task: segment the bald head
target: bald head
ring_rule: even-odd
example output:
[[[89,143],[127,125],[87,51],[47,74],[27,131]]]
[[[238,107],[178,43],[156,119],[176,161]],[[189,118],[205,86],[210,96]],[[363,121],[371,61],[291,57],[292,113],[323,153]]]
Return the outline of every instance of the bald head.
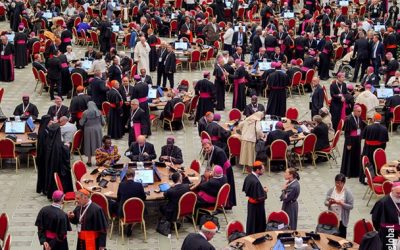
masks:
[[[59,122],[61,126],[65,125],[68,121],[68,118],[66,116],[62,116],[59,121]]]
[[[138,144],[141,146],[143,146],[145,144],[146,140],[145,136],[141,135],[139,135],[137,139]]]

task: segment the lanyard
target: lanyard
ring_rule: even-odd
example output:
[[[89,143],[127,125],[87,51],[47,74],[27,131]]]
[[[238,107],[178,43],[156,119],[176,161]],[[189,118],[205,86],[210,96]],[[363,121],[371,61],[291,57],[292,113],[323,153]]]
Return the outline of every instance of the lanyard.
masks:
[[[210,162],[212,158],[214,150],[214,146],[211,152],[210,152],[207,164],[209,166],[211,166],[211,163]]]
[[[392,196],[390,196],[397,210],[398,215],[400,216],[400,209],[396,202],[394,201]]]
[[[139,109],[138,107],[134,112],[131,112],[131,120],[132,120]]]
[[[140,145],[138,145],[140,154],[143,154],[145,149],[145,143],[143,147],[141,150]]]
[[[340,88],[338,83],[336,83],[336,84],[340,92],[341,95],[342,93],[342,89],[343,85],[341,83]]]
[[[353,118],[357,125],[357,129],[359,129],[359,118],[355,119],[357,118],[353,115],[355,114],[352,114]]]
[[[79,220],[79,224],[82,224],[82,220],[87,211],[90,206],[92,202],[90,199],[89,201],[82,214],[83,205],[82,207],[81,205]]]
[[[55,116],[58,116],[58,114],[62,106],[62,104],[58,109],[56,105],[56,111]]]
[[[128,88],[124,88],[126,87],[124,85],[123,87],[125,91],[127,97],[129,93],[129,85],[128,83]]]
[[[23,106],[23,112],[24,114],[30,105],[30,103],[27,103],[29,104],[25,107],[24,103]]]

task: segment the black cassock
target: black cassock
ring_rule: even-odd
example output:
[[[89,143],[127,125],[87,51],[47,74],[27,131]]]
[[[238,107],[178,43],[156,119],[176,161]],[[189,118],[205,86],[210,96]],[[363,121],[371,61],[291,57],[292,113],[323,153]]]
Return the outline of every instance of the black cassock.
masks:
[[[343,150],[342,161],[340,173],[344,174],[347,178],[355,177],[359,177],[361,170],[361,135],[362,131],[366,124],[358,117],[354,117],[352,113],[351,115],[347,116],[344,122],[344,126],[345,140]],[[347,149],[347,146],[351,146],[351,150]]]
[[[20,116],[26,118],[30,116],[35,120],[38,117],[39,113],[37,108],[35,104],[30,103],[27,105],[26,106],[22,103],[17,106],[16,107],[13,114],[15,116]]]
[[[336,81],[334,81],[330,86],[330,92],[331,98],[330,111],[332,118],[332,123],[333,129],[337,130],[337,127],[339,122],[342,117],[342,113],[345,114],[345,111],[341,110],[347,108],[342,106],[345,104],[341,101],[341,97],[348,93],[346,85],[344,82],[340,84]]]
[[[266,114],[271,115],[275,115],[280,117],[284,117],[286,113],[286,88],[289,83],[289,79],[286,73],[282,71],[278,70],[269,75],[267,80],[267,84],[270,90]]]
[[[210,156],[209,157],[208,163],[207,165],[211,167],[213,165],[218,165],[222,167],[223,169],[224,174],[227,178],[227,182],[229,183],[231,189],[230,190],[229,198],[227,203],[226,208],[231,208],[236,205],[236,201],[235,184],[233,171],[229,160],[224,150],[217,146],[213,146],[213,149]]]
[[[386,195],[386,196],[376,202],[374,206],[371,211],[372,220],[374,227],[379,233],[382,245],[382,250],[387,249],[386,247],[390,244],[388,239],[397,239],[399,235],[400,230],[399,221],[398,209],[396,206],[390,195]],[[397,206],[400,206],[398,202]],[[388,234],[391,233],[391,236]]]
[[[205,131],[211,136],[212,144],[217,146],[224,150],[226,153],[227,147],[227,140],[230,135],[230,132],[226,130],[222,127],[216,122],[210,122],[206,127]]]
[[[27,42],[28,38],[26,34],[22,32],[17,32],[19,33],[16,33],[14,38],[15,56],[15,65],[18,69],[20,67],[24,67],[28,64],[27,55]]]
[[[204,238],[204,236],[203,236],[198,233],[189,233],[184,240],[182,244],[181,250],[215,250],[215,247]]]
[[[119,91],[121,95],[124,102],[123,107],[123,113],[122,122],[123,124],[127,124],[128,119],[129,119],[131,107],[130,104],[131,99],[132,101],[133,91],[133,86],[129,85],[128,86],[124,86],[121,84]]]
[[[107,122],[108,130],[108,135],[110,135],[112,139],[120,139],[123,135],[122,111],[123,100],[121,95],[117,89],[113,88],[107,93],[107,101],[110,102],[111,107],[107,118],[108,118]]]
[[[146,115],[144,111],[139,107],[134,111],[130,111],[127,123],[127,125],[129,133],[128,146],[129,146],[134,142],[136,141],[138,135],[145,135],[146,131],[150,128],[147,127]]]
[[[247,235],[264,232],[266,228],[266,221],[265,204],[266,194],[262,185],[258,178],[252,173],[246,177],[244,181],[242,190],[248,198],[247,209],[248,209],[247,214],[246,231]]]
[[[365,141],[362,153],[363,156],[367,156],[371,164],[374,165],[373,156],[374,151],[379,148],[385,149],[386,148],[386,144],[389,140],[388,131],[386,127],[378,123],[374,123],[374,124],[369,125],[364,129],[362,137]],[[364,182],[364,176],[365,178],[364,172],[360,173],[360,182]],[[375,175],[376,175],[381,173],[375,173]]]
[[[0,81],[8,82],[13,81],[14,81],[14,61],[13,57],[14,51],[14,47],[11,43],[7,43],[7,45],[0,44],[0,70],[1,72],[0,77]]]
[[[223,66],[221,66],[217,64],[214,69],[213,75],[215,76],[215,81],[214,81],[216,92],[216,110],[224,110],[225,108],[225,84],[227,79],[225,79],[224,71],[222,67]]]
[[[66,213],[60,208],[52,205],[49,205],[42,208],[39,212],[37,216],[35,224],[38,228],[38,236],[40,244],[43,245],[45,241],[50,244],[51,249],[64,250],[68,250],[67,232],[72,230]]]
[[[149,59],[150,63],[149,67],[151,72],[155,71],[157,67],[158,61],[158,57],[156,47],[157,41],[157,37],[154,35],[150,35],[147,40],[149,45],[151,49],[149,53]],[[147,73],[149,73],[148,71]]]
[[[151,135],[151,128],[150,115],[148,103],[148,98],[147,98],[149,90],[149,86],[146,83],[142,82],[137,82],[133,89],[133,98],[138,99],[139,101],[139,106],[145,113],[145,114],[147,125],[146,124],[147,131],[142,131],[146,134],[143,135]]]
[[[48,135],[46,139],[45,150],[45,165],[46,175],[45,190],[48,199],[51,199],[53,193],[57,188],[54,178],[54,173],[58,173],[62,184],[64,193],[73,191],[73,187],[72,180],[70,164],[70,152],[68,147],[62,143],[61,138],[61,130],[59,124],[53,124],[48,127]]]
[[[234,90],[233,97],[232,108],[236,108],[240,110],[241,111],[243,111],[246,105],[245,82],[246,84],[246,71],[244,67],[245,66],[240,66],[235,72],[233,79]]]
[[[47,172],[45,166],[46,158],[45,160],[46,154],[46,142],[48,134],[47,126],[51,119],[53,118],[49,115],[43,115],[41,118],[40,124],[38,132],[37,147],[37,154],[36,161],[38,170],[37,173],[37,183],[36,192],[45,194],[45,181],[47,178],[46,176]]]
[[[208,112],[214,112],[215,87],[213,83],[207,79],[202,79],[197,82],[195,88],[195,94],[199,96],[199,99],[196,111],[195,123],[196,122]]]
[[[72,88],[71,75],[69,70],[69,66],[67,58],[64,54],[61,54],[57,57],[59,57],[61,64],[62,87],[62,91],[63,95],[66,95]]]
[[[63,53],[64,53],[68,50],[66,49],[68,45],[71,45],[72,39],[72,32],[70,30],[66,29],[61,33],[61,43],[59,47],[59,50]]]
[[[98,249],[101,247],[105,247],[106,243],[108,224],[107,220],[101,207],[95,203],[91,202],[91,204],[85,206],[89,206],[83,216],[80,223],[81,231],[82,232],[78,232],[78,237],[77,250],[86,250],[88,245],[92,245],[96,247],[92,249]],[[73,211],[74,215],[74,219],[71,219],[71,223],[78,224],[80,216],[84,212],[86,207],[77,206]],[[90,236],[88,238],[85,234],[97,234],[93,240]]]
[[[71,117],[71,121],[72,123],[77,122],[77,125],[79,125],[79,121],[82,116],[83,112],[87,109],[87,104],[90,100],[91,102],[91,97],[89,95],[83,94],[78,94],[78,95],[73,97],[71,101],[70,108]]]

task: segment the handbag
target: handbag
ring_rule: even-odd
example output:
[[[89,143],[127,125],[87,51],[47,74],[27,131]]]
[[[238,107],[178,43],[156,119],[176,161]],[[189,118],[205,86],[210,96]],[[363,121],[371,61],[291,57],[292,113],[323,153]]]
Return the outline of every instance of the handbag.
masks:
[[[164,218],[160,218],[157,224],[156,231],[161,234],[165,236],[168,236],[171,232],[171,223],[167,220]]]
[[[318,233],[322,233],[334,235],[339,236],[339,232],[338,228],[331,225],[319,224],[318,224],[315,231]]]
[[[236,241],[235,240],[246,236],[246,233],[237,231],[234,231],[230,236],[229,234],[228,241],[230,244],[232,241]]]
[[[280,231],[289,230],[289,226],[280,222],[275,221],[271,221],[266,224],[266,230],[264,231]]]

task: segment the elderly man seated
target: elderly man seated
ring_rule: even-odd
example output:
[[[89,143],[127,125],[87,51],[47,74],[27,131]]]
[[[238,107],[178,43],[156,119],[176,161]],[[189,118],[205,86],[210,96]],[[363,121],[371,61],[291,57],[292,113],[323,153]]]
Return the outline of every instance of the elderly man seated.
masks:
[[[367,110],[367,119],[372,119],[376,111],[375,112],[375,108],[379,106],[379,101],[377,97],[371,92],[372,85],[368,84],[366,84],[365,87],[365,91],[364,91],[358,95],[355,101],[356,103],[363,104],[366,106]]]
[[[396,71],[394,76],[390,77],[386,85],[390,87],[396,87],[400,86],[400,71]]]
[[[77,128],[75,124],[69,122],[69,118],[65,117],[67,116],[62,116],[59,121],[61,132],[62,142],[63,140],[64,144],[69,144],[73,142],[73,137],[75,133],[77,130]]]
[[[353,52],[354,46],[351,46],[348,53],[341,59],[336,61],[333,72],[332,74],[335,75],[339,72],[340,66],[345,63],[350,63],[351,59],[353,56]]]
[[[154,149],[154,145],[148,142],[146,142],[146,140],[145,136],[141,135],[140,134],[137,138],[136,142],[133,142],[130,146],[128,150],[125,154],[125,155],[133,161],[150,161],[156,159],[157,155]]]
[[[206,180],[202,182],[198,187],[197,202],[196,206],[199,207],[206,207],[214,205],[219,191],[222,186],[227,183],[227,178],[223,174],[223,170],[221,166],[215,165],[212,174],[208,171],[207,170],[204,174],[204,179]]]

